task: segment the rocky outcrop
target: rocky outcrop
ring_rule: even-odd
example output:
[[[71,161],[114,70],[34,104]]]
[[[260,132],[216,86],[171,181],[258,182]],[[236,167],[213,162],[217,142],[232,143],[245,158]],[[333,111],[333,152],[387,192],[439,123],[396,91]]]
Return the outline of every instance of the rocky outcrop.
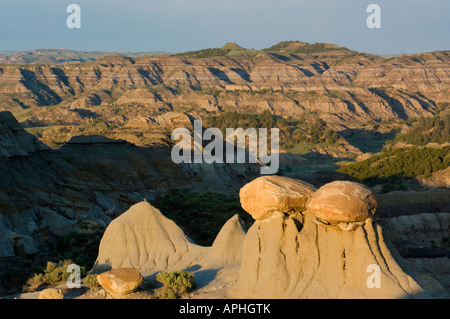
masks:
[[[103,235],[99,248],[99,254],[94,266],[93,271],[104,271],[105,269],[134,268],[148,274],[160,271],[174,271],[195,266],[214,268],[219,268],[225,265],[238,263],[241,258],[241,250],[242,242],[245,236],[245,230],[242,223],[237,215],[230,219],[220,231],[211,247],[205,247],[195,244],[176,224],[147,202],[141,202],[133,206],[126,212],[111,222]]]
[[[64,296],[61,290],[60,289],[52,288],[48,288],[43,290],[39,293],[39,299],[64,299]]]
[[[133,206],[126,212],[111,222],[104,234],[100,243],[98,256],[92,271],[101,272],[109,269],[130,268],[138,269],[147,276],[162,271],[176,271],[182,269],[194,269],[198,271],[216,270],[229,265],[235,265],[240,263],[242,254],[241,250],[246,231],[239,217],[235,215],[222,228],[211,247],[205,247],[195,244],[174,222],[167,218],[158,210],[145,201]]]
[[[302,181],[290,179],[290,178],[278,176],[263,176],[245,185],[240,191],[240,198],[242,207],[256,220],[261,220],[271,216],[275,212],[289,213],[293,211],[303,211],[306,207],[306,203],[316,189],[311,185]]]
[[[83,96],[71,103],[70,107],[71,109],[88,108],[94,106],[96,106],[101,105],[102,101],[99,95],[97,94],[88,94],[90,95]]]
[[[422,191],[395,191],[384,194],[377,195],[379,204],[378,215],[382,218],[397,217],[401,215],[412,215],[426,213],[431,213],[448,212],[450,205],[450,189],[442,188],[437,188],[435,189],[426,189]]]
[[[145,201],[135,205],[119,217],[110,223],[102,238],[99,248],[99,255],[95,264],[94,269],[99,270],[107,268],[125,268],[129,267],[138,269],[142,271],[154,270],[183,269],[192,265],[194,261],[201,257],[206,252],[205,248],[197,245],[192,242],[174,222],[166,218],[155,208]]]
[[[431,187],[437,187],[450,188],[450,167],[447,168],[434,173],[428,178],[424,178],[420,180],[421,183],[426,186]]]
[[[446,297],[445,289],[431,276],[419,271],[401,257],[378,221],[376,213],[377,202],[371,191],[364,186],[351,182],[328,184],[321,189],[330,189],[330,198],[322,191],[314,189],[301,181],[273,176],[258,179],[243,187],[243,206],[253,216],[258,208],[271,213],[257,215],[257,219],[246,233],[237,216],[227,222],[211,247],[201,247],[189,240],[179,228],[148,203],[139,203],[110,224],[103,238],[94,270],[110,267],[134,267],[150,275],[160,271],[188,269],[199,278],[211,271],[217,275],[209,281],[220,281],[224,296],[234,298],[440,298]],[[321,220],[333,222],[357,223],[356,227],[333,227],[323,222],[317,222],[320,213]],[[275,197],[260,206],[248,205],[249,201],[266,197]],[[299,204],[300,192],[309,199],[304,204]],[[208,282],[201,289],[208,290]]]
[[[131,104],[135,103],[138,104],[147,105],[151,107],[167,107],[167,104],[163,103],[158,97],[155,93],[148,89],[143,88],[139,88],[134,90],[128,91],[121,96],[117,101],[118,104]]]
[[[243,245],[243,257],[238,284],[234,292],[237,296],[259,298],[400,298],[420,296],[424,291],[412,278],[403,271],[395,259],[395,251],[383,237],[382,229],[370,220],[363,226],[351,231],[327,228],[315,224],[310,214],[287,217],[280,213],[266,220],[256,222],[249,230]],[[379,275],[380,288],[374,288],[367,284],[372,267],[380,270]]]
[[[42,143],[34,136],[24,131],[21,126],[10,112],[0,112],[0,158],[22,157],[40,151],[45,151],[50,149],[49,147]]]
[[[450,244],[449,240],[450,236],[450,212],[448,208],[431,212],[429,208],[420,213],[408,214],[401,214],[380,219],[380,223],[388,233],[395,246],[403,257],[408,258],[425,258],[450,257]]]
[[[136,291],[139,287],[143,285],[144,281],[142,276],[139,271],[133,268],[119,268],[121,269],[116,269],[105,272],[98,275],[97,278],[98,283],[107,291],[113,294],[121,296],[129,294]]]
[[[331,191],[329,199],[320,188],[308,202],[306,211],[288,215],[278,212],[265,219],[257,220],[247,233],[243,246],[243,256],[238,284],[233,291],[237,296],[259,298],[401,298],[419,296],[424,296],[424,290],[407,274],[403,271],[397,261],[399,257],[390,242],[384,237],[382,228],[373,219],[374,210],[376,203],[367,188],[353,184],[335,184],[323,186]],[[321,219],[336,222],[342,219],[348,222],[354,219],[362,222],[355,228],[329,227],[325,224],[316,222],[320,212]],[[373,288],[368,282],[371,269],[379,269],[381,287]],[[332,205],[337,210],[329,210]]]
[[[234,215],[231,219],[226,222],[214,241],[209,251],[203,260],[203,263],[209,267],[222,267],[225,265],[231,265],[240,263],[242,256],[242,242],[245,240],[246,230],[241,220],[238,215]]]
[[[316,217],[316,221],[328,226],[337,225],[342,228],[355,227],[358,223],[363,224],[369,219],[373,218],[374,214],[378,207],[378,205],[375,194],[368,188],[358,183],[346,181],[336,181],[325,185],[317,190],[307,204],[307,209]]]

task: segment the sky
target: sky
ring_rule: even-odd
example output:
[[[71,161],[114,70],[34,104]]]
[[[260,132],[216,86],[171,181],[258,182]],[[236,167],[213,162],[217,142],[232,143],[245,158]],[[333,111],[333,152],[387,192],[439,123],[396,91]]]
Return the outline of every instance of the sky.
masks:
[[[377,54],[417,53],[450,49],[450,1],[446,0],[279,0],[50,0],[0,0],[0,50],[26,50],[42,48],[61,48],[88,51],[129,52],[158,51],[181,52],[222,46],[231,41],[249,49],[263,49],[283,41],[297,40],[310,43],[321,42],[337,44],[356,51]],[[81,9],[81,28],[68,28],[66,22],[70,14],[66,10],[69,4],[77,4]],[[379,4],[381,28],[368,28],[366,21],[370,14],[366,10],[369,4]]]

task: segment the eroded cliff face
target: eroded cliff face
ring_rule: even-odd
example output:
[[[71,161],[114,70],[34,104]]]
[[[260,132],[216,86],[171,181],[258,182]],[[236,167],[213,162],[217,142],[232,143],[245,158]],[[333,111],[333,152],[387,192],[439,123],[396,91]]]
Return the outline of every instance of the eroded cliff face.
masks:
[[[296,116],[308,110],[320,112],[330,122],[364,121],[376,119],[405,118],[413,116],[430,116],[438,103],[448,101],[448,87],[450,83],[450,57],[447,51],[421,54],[413,56],[402,56],[387,60],[379,57],[347,50],[304,54],[294,54],[283,52],[261,52],[254,56],[216,57],[199,59],[160,55],[152,57],[126,58],[116,55],[104,57],[92,62],[68,66],[54,65],[4,65],[0,67],[0,110],[10,110],[56,104],[69,108],[83,108],[104,105],[136,104],[152,110],[166,110],[197,108],[215,112],[235,110],[270,110],[277,115]]]
[[[25,131],[9,112],[0,112],[0,257],[31,255],[40,252],[42,240],[49,234],[57,236],[64,236],[74,231],[81,232],[89,232],[106,227],[112,220],[135,203],[145,200],[152,200],[175,188],[185,188],[201,192],[211,191],[228,193],[235,191],[250,179],[259,174],[259,167],[242,164],[175,164],[171,158],[171,148],[165,146],[139,147],[124,140],[117,140],[97,135],[81,136],[73,137],[61,148],[53,150]],[[166,125],[176,125],[183,120],[176,116],[167,116],[156,119]]]

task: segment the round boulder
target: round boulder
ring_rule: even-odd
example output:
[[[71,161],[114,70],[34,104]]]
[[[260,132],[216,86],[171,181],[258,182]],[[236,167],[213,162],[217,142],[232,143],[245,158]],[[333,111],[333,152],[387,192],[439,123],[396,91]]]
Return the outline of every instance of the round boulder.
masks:
[[[306,206],[308,211],[315,215],[317,219],[333,224],[360,222],[364,222],[368,219],[372,218],[378,206],[375,194],[370,189],[365,186],[355,182],[345,181],[337,181],[326,184],[317,190],[308,202]]]
[[[275,175],[273,176],[266,176],[260,177],[242,187],[240,191],[240,200],[242,208],[252,216],[256,220],[262,220],[272,215],[276,211],[284,213],[289,213],[293,211],[304,211],[308,200],[316,190],[313,186],[300,180]]]
[[[39,299],[64,299],[64,296],[61,290],[60,289],[52,288],[48,288],[43,290],[39,293]]]
[[[144,282],[143,277],[137,269],[131,268],[122,268],[118,269],[114,269],[103,273],[97,276],[97,280],[100,285],[106,290],[114,294],[119,295],[125,295],[133,292],[137,290]]]

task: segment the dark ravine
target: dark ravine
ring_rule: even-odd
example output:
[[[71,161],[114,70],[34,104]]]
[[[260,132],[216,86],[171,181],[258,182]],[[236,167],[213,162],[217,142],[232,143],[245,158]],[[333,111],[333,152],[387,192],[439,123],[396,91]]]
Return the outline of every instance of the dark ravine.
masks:
[[[172,162],[169,147],[159,146],[142,148],[121,140],[112,140],[102,136],[81,136],[73,138],[61,148],[52,150],[25,131],[9,112],[0,112],[0,165],[2,174],[0,176],[0,258],[14,256],[18,253],[27,256],[39,253],[42,237],[49,232],[53,235],[63,236],[75,231],[84,231],[87,225],[96,225],[103,228],[114,218],[139,201],[156,199],[174,188],[184,188],[200,192],[212,191],[220,193],[236,193],[239,187],[259,174],[259,168],[241,164],[227,164],[204,167],[204,164],[191,164],[177,165]]]

